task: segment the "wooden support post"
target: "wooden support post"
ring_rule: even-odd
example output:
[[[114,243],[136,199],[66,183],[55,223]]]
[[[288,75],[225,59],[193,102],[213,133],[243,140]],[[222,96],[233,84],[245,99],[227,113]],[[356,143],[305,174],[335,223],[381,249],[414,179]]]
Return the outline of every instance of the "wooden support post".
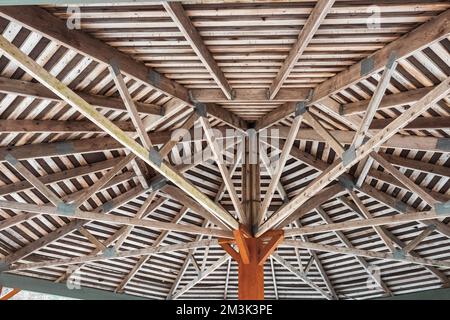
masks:
[[[284,232],[280,230],[270,232],[258,238],[252,237],[241,229],[234,231],[236,245],[239,249],[239,253],[230,245],[230,239],[222,239],[218,241],[222,247],[238,264],[238,294],[239,300],[264,300],[264,262],[270,257],[277,247],[284,239]],[[266,244],[266,240],[269,236],[269,238]]]
[[[242,260],[239,262],[238,277],[238,296],[239,300],[264,300],[264,266],[258,263],[261,244],[261,240],[256,238],[248,238],[246,241],[249,251],[249,263],[245,264]]]

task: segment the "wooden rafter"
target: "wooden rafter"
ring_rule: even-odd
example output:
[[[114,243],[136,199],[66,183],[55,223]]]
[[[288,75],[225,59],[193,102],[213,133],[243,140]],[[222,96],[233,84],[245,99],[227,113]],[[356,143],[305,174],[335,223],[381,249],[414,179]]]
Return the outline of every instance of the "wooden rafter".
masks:
[[[270,99],[275,98],[284,82],[305,50],[323,20],[335,2],[334,0],[318,0],[309,17],[302,29],[294,45],[275,78],[271,84],[269,90],[269,95]]]
[[[209,72],[217,84],[221,89],[228,99],[232,99],[233,93],[230,85],[219,67],[208,49],[205,45],[201,36],[190,20],[185,11],[182,4],[178,2],[163,2],[163,6],[179,29],[183,35],[202,62],[205,67]]]
[[[408,123],[412,121],[432,105],[446,96],[450,89],[450,78],[447,78],[433,90],[416,103],[382,130],[378,132],[368,141],[360,147],[355,150],[354,157],[344,163],[342,160],[336,162],[323,172],[319,178],[314,181],[297,196],[291,200],[291,202],[272,215],[259,230],[257,234],[262,234],[279,223],[281,221],[287,218],[290,214],[310,197],[314,195],[322,189],[331,181],[343,174],[349,167],[368,155],[385,141],[391,137]]]

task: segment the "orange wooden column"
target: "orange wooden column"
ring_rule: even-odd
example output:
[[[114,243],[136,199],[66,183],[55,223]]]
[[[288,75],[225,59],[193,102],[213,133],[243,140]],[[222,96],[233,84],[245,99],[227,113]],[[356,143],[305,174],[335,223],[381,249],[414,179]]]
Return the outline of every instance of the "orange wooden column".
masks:
[[[273,231],[259,238],[252,237],[241,228],[234,231],[235,242],[240,251],[238,253],[230,244],[230,239],[224,239],[219,241],[224,250],[230,254],[234,260],[238,261],[238,294],[239,300],[264,300],[264,264],[267,259],[277,247],[283,239],[283,231]],[[269,237],[268,241],[265,240]]]
[[[15,288],[0,298],[0,300],[8,300],[14,296],[22,290]]]

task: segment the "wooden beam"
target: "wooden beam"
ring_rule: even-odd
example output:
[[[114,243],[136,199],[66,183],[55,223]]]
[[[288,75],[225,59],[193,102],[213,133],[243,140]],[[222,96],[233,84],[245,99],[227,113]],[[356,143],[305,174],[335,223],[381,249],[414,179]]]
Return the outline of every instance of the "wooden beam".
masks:
[[[370,156],[388,171],[392,175],[403,184],[409,188],[410,190],[416,194],[429,205],[433,207],[437,202],[433,197],[429,195],[429,193],[409,178],[407,177],[384,158],[380,156],[374,152],[370,152]]]
[[[232,89],[230,85],[208,49],[205,45],[202,38],[197,30],[190,20],[185,11],[182,4],[178,2],[162,2],[163,6],[185,38],[189,44],[217,84],[221,89],[228,99],[232,99]]]
[[[23,258],[45,246],[77,230],[82,226],[86,225],[88,221],[80,220],[73,220],[65,225],[56,229],[34,241],[26,245],[12,254],[11,254],[0,261],[9,265]],[[138,186],[107,202],[95,209],[95,212],[105,214],[113,210],[140,195],[145,191],[142,186]],[[33,212],[43,214],[44,210]]]
[[[120,70],[116,63],[112,62],[109,67],[110,74],[111,74],[114,81],[116,87],[125,105],[132,122],[136,128],[137,133],[140,139],[141,144],[146,148],[150,149],[153,145],[150,139],[139,115],[135,103],[130,94],[123,78]]]
[[[263,202],[261,205],[260,212],[258,216],[257,225],[262,224],[266,215],[268,209],[272,201],[273,196],[280,180],[283,170],[290,154],[291,149],[295,141],[295,138],[298,132],[303,119],[303,112],[307,110],[303,109],[303,110],[300,109],[293,122],[291,126],[280,156],[276,164],[276,168],[274,174],[271,179],[270,183],[265,193]]]
[[[420,117],[416,119],[403,128],[405,130],[450,130],[450,117],[440,116],[442,117]],[[385,119],[374,119],[370,125],[370,129],[375,130],[380,130],[386,126],[390,123],[396,119],[394,118],[389,118]]]
[[[354,155],[352,155],[345,162],[341,159],[333,164],[328,168],[316,179],[311,183],[298,195],[292,199],[290,203],[284,206],[269,218],[258,230],[257,236],[269,230],[285,219],[308,199],[324,188],[327,184],[343,174],[346,170],[371,153],[375,149],[379,147],[399,130],[412,121],[431,106],[446,96],[450,90],[450,77],[449,77],[412,106],[389,125],[375,134],[370,140],[355,150]]]
[[[258,257],[258,264],[263,266],[265,262],[269,256],[271,256],[278,246],[284,239],[284,232],[280,230],[271,236],[271,237],[267,244],[266,244],[262,247]]]
[[[301,272],[298,270],[291,264],[286,260],[277,254],[272,254],[273,259],[275,260],[289,271],[295,275],[305,283],[317,291],[324,297],[329,300],[333,299],[332,298],[329,294],[322,289],[309,279],[305,273]]]
[[[388,109],[390,108],[399,107],[413,103],[414,103],[420,99],[426,94],[434,88],[432,87],[426,87],[424,88],[416,89],[404,92],[396,93],[383,96],[383,97],[378,107],[378,110]],[[344,116],[364,113],[367,109],[370,102],[370,98],[369,100],[365,100],[344,104],[341,107],[341,111],[340,113]]]
[[[106,215],[102,213],[84,211],[79,209],[54,207],[46,205],[36,205],[5,201],[0,201],[0,208],[25,211],[30,212],[40,212],[51,215],[60,216],[68,216],[79,219],[93,221],[98,221],[134,226],[146,227],[152,229],[182,232],[193,234],[203,234],[226,238],[232,238],[233,236],[231,232],[217,229],[207,229],[195,226],[196,225],[183,225],[157,221],[126,217],[124,216]],[[65,212],[68,210],[73,210],[73,212]]]
[[[413,141],[410,135],[395,134],[387,140],[382,143],[380,147],[390,148],[394,148],[426,151],[449,152],[448,145],[450,138],[441,138],[422,136],[414,136]],[[289,127],[281,126],[275,126],[266,132],[263,131],[259,134],[263,137],[270,137],[284,139],[288,136]],[[330,134],[335,137],[337,141],[343,145],[351,143],[355,133],[351,131],[337,130],[329,130]],[[296,140],[301,140],[327,142],[327,141],[317,134],[315,130],[309,129],[301,129],[297,135]],[[381,131],[382,130],[370,130],[369,133],[373,135]]]
[[[185,286],[175,293],[172,297],[173,299],[177,299],[209,275],[226,262],[231,258],[228,254],[225,254],[225,255],[216,260],[212,265],[205,270],[193,280],[185,285]]]
[[[306,22],[303,26],[297,39],[284,62],[270,86],[269,91],[270,100],[271,99],[275,98],[284,82],[287,78],[309,44],[314,35],[327,14],[335,2],[334,0],[319,0],[310,14]]]
[[[139,144],[121,130],[89,104],[77,95],[65,85],[61,82],[3,37],[0,35],[0,47],[2,52],[9,58],[17,63],[26,71],[46,86],[89,119],[95,123],[123,145],[152,167],[156,171],[174,183],[200,203],[211,213],[228,224],[231,228],[237,228],[238,224],[236,220],[227,212],[222,208],[216,204],[208,197],[168,164],[162,160],[160,154],[155,150],[148,150]],[[121,70],[125,71],[122,66]]]
[[[355,256],[356,259],[361,265],[367,273],[380,288],[388,295],[392,295],[391,291],[385,282],[380,278],[379,278],[371,272],[369,263],[363,258],[359,256]],[[353,244],[351,242],[344,234],[344,233],[340,231],[334,232],[337,237],[345,246],[349,248],[353,248]],[[315,210],[321,218],[328,224],[334,223],[331,219],[320,206]]]
[[[223,179],[237,215],[241,223],[245,223],[245,218],[243,209],[232,180],[232,177],[229,172],[226,164],[225,164],[221,150],[223,149],[218,144],[215,136],[208,119],[204,113],[199,112],[199,120],[203,128],[205,135],[214,157],[214,159]]]
[[[138,256],[171,252],[176,251],[182,251],[197,248],[202,248],[217,245],[217,240],[203,240],[201,241],[180,243],[178,244],[159,246],[152,246],[141,249],[139,249],[124,251],[114,252],[106,254],[89,255],[72,258],[60,259],[54,259],[47,261],[37,262],[17,265],[10,268],[10,271],[19,271],[44,268],[65,265],[70,265],[90,262],[103,261],[113,259],[118,259]]]
[[[135,155],[131,153],[120,161],[112,168],[107,172],[98,180],[94,184],[88,188],[81,191],[77,197],[77,198],[73,200],[73,204],[78,207],[90,198],[97,192],[105,185],[119,172],[126,166],[134,159],[135,159]]]
[[[282,244],[291,247],[296,247],[305,249],[309,249],[317,251],[336,253],[354,256],[359,256],[363,257],[387,260],[398,261],[408,263],[430,266],[436,266],[446,268],[450,268],[450,262],[439,260],[427,259],[409,256],[404,256],[400,254],[394,254],[385,252],[373,251],[343,247],[339,247],[335,246],[309,242],[298,241],[289,240],[285,240]]]
[[[382,75],[374,92],[367,108],[364,114],[364,116],[355,135],[350,147],[357,148],[362,144],[364,139],[368,134],[369,127],[374,117],[382,98],[383,97],[388,86],[391,78],[397,66],[395,53],[391,53],[385,67]]]
[[[244,232],[240,229],[233,231],[233,234],[236,241],[236,244],[239,249],[239,252],[240,258],[241,259],[235,260],[244,264],[249,264],[250,262],[250,252],[249,247],[247,243],[246,238],[244,235]]]
[[[0,77],[0,93],[19,95],[25,97],[34,97],[34,98],[47,100],[55,102],[61,102],[63,100],[42,84],[33,82]],[[126,108],[122,100],[117,98],[91,94],[79,91],[76,91],[79,96],[94,106],[104,109],[126,111]],[[163,116],[165,112],[164,107],[153,104],[138,102],[136,102],[136,106],[139,113],[147,115],[152,115]]]
[[[304,117],[306,122],[313,127],[313,128],[321,137],[325,139],[325,140],[336,153],[340,157],[345,150],[344,148],[338,140],[332,135],[330,133],[320,122],[312,113],[308,112],[307,112]]]
[[[144,264],[150,259],[151,255],[142,256],[127,275],[116,288],[115,292],[122,292],[125,287],[131,280],[139,271]],[[152,246],[157,246],[164,242],[169,234],[169,231],[162,231],[152,244]],[[188,208],[183,207],[176,216],[172,219],[171,223],[178,223],[184,216],[188,212]],[[115,245],[117,251],[120,246]],[[126,233],[124,233],[123,237],[126,238]]]
[[[308,234],[321,233],[333,231],[356,229],[358,228],[379,226],[384,225],[390,225],[435,219],[450,216],[450,214],[444,213],[443,214],[437,213],[434,209],[429,211],[416,212],[405,214],[401,214],[371,218],[363,220],[354,220],[324,225],[301,227],[303,228],[286,230],[285,235],[286,237],[290,236]]]

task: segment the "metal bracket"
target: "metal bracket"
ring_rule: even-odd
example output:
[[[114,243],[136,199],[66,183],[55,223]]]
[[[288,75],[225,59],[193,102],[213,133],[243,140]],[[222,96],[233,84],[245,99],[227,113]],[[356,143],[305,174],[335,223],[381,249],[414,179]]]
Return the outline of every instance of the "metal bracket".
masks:
[[[306,105],[306,101],[301,101],[297,103],[296,102],[295,109],[295,117],[302,115],[308,111],[308,107]]]
[[[450,215],[450,201],[448,201],[444,203],[437,203],[435,206],[435,211],[437,215],[448,216]]]
[[[356,150],[354,146],[355,145],[351,145],[347,150],[342,153],[342,161],[344,166],[346,166],[353,162],[356,157]]]
[[[339,184],[340,184],[346,189],[350,191],[352,191],[355,187],[355,183],[349,178],[345,176],[342,176],[338,178]]]
[[[230,93],[231,93],[231,100],[234,100],[236,96],[236,93],[235,89],[232,89]]]
[[[63,215],[68,216],[72,216],[75,214],[77,207],[73,204],[67,204],[63,202],[62,202],[58,204],[56,208],[57,208],[57,212]]]
[[[153,163],[159,167],[162,165],[162,158],[160,154],[156,149],[152,148],[150,148],[149,153],[149,160]]]
[[[361,61],[360,74],[360,76],[365,76],[369,74],[374,68],[374,61],[373,57],[369,56]]]
[[[112,258],[117,256],[117,252],[114,247],[107,247],[103,252],[103,256],[108,258]]]
[[[160,189],[166,185],[167,185],[168,182],[166,178],[160,177],[155,181],[150,184],[150,187],[152,191],[155,191]]]
[[[406,256],[405,252],[401,249],[395,249],[393,253],[393,258],[397,260],[404,260]]]
[[[200,117],[207,117],[206,105],[202,103],[195,103],[195,110],[196,114]]]
[[[116,75],[121,75],[121,73],[117,60],[114,58],[113,58],[109,60],[109,65],[110,65],[112,70],[114,74],[114,75],[118,76]]]
[[[70,154],[74,152],[74,147],[72,142],[61,142],[56,144],[56,151],[58,155],[63,155]]]
[[[450,151],[450,138],[438,138],[437,141],[436,148],[439,150],[446,151]]]
[[[10,269],[10,268],[9,264],[2,262],[0,264],[0,273],[6,271]]]
[[[394,209],[401,213],[406,213],[407,209],[407,204],[401,201],[396,201],[394,205]]]
[[[108,201],[101,205],[102,208],[101,211],[104,213],[111,211],[114,207],[113,203],[110,201]]]
[[[161,75],[157,72],[153,70],[150,70],[148,74],[148,78],[150,82],[154,84],[159,85],[159,84],[161,80]]]
[[[392,51],[389,55],[388,62],[386,64],[386,68],[390,69],[391,68],[392,68],[397,59],[397,53],[396,51]]]
[[[18,161],[12,154],[8,153],[4,156],[4,159],[9,163],[14,166],[18,163]]]

